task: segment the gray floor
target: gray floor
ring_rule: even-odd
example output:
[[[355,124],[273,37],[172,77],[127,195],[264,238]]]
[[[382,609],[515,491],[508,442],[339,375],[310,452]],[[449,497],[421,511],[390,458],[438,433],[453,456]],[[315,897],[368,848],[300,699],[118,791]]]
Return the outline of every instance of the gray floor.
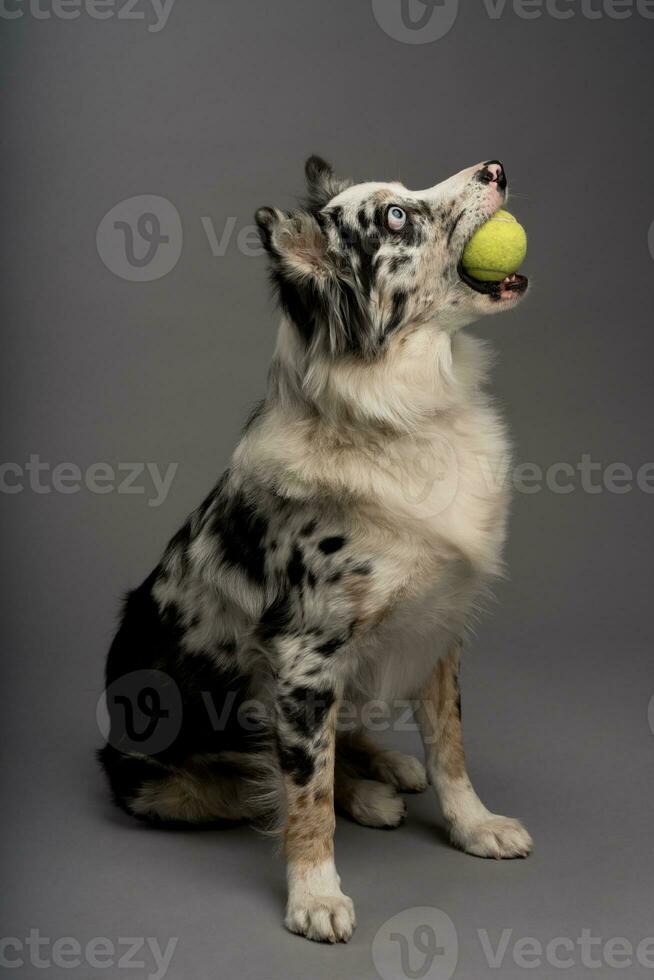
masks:
[[[625,18],[572,3],[573,18],[523,16],[514,4],[462,3],[447,35],[414,45],[383,18],[395,0],[175,3],[162,30],[151,31],[154,5],[145,20],[50,17],[1,15],[0,70],[4,84],[2,450],[3,569],[2,766],[2,948],[9,976],[116,980],[157,975],[152,945],[119,966],[123,939],[177,940],[167,980],[330,978],[429,980],[532,977],[650,976],[653,950],[627,953],[653,934],[654,837],[652,608],[652,485],[592,490],[578,473],[583,457],[592,457],[596,485],[616,461],[637,471],[652,460],[652,289],[654,238],[651,19],[634,6]],[[426,187],[477,161],[501,157],[510,176],[513,209],[528,229],[532,295],[515,315],[492,318],[479,329],[499,353],[493,387],[512,425],[518,462],[573,467],[572,490],[516,494],[507,559],[509,576],[465,657],[464,718],[470,767],[481,796],[493,810],[522,817],[536,841],[529,860],[494,864],[449,849],[436,805],[428,795],[410,799],[407,825],[391,834],[338,822],[337,857],[344,888],[356,901],[359,926],[349,946],[328,949],[291,936],[283,930],[284,870],[271,842],[244,830],[185,834],[147,831],[112,809],[92,757],[101,740],[95,718],[103,665],[122,591],[146,577],[167,541],[221,473],[251,407],[262,394],[278,317],[269,299],[265,261],[242,242],[258,205],[292,207],[302,191],[302,160],[321,152],[342,172]],[[124,277],[125,257],[95,245],[103,215],[139,195],[160,195],[176,208],[181,222],[168,246],[180,254],[164,276],[141,283]],[[115,479],[108,492],[53,487],[53,466],[134,463],[176,464],[173,483],[158,502],[145,475],[126,493]],[[48,467],[39,490],[24,468],[34,454]],[[27,941],[32,929],[41,954],[51,966],[35,966]],[[389,742],[419,749],[413,734],[394,732]],[[227,240],[212,250],[207,225]],[[86,951],[77,967],[75,942]]]

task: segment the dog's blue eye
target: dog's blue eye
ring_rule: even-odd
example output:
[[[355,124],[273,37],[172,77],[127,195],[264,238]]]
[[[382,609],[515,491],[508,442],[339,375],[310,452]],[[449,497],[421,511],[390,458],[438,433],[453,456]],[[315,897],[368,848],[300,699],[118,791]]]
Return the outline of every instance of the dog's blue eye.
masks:
[[[406,214],[403,209],[397,206],[391,206],[388,211],[387,218],[388,227],[394,231],[400,231],[406,222]]]

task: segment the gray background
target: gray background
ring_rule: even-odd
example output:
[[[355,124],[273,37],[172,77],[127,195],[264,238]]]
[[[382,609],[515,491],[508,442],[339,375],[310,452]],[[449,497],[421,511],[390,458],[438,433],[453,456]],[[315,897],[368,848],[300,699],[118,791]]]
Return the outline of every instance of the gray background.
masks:
[[[336,854],[345,889],[357,903],[359,926],[348,947],[320,948],[282,930],[283,866],[268,841],[245,830],[183,834],[147,831],[111,808],[91,754],[101,741],[94,714],[120,593],[146,576],[165,542],[223,469],[247,412],[262,392],[276,325],[263,259],[244,254],[233,238],[223,257],[213,257],[200,218],[211,217],[219,235],[228,216],[242,229],[260,204],[291,206],[302,190],[302,163],[316,151],[356,178],[395,178],[422,188],[484,158],[502,158],[513,187],[512,207],[529,230],[532,295],[519,311],[474,327],[498,349],[494,388],[511,421],[519,461],[623,461],[635,470],[652,457],[652,272],[647,232],[654,218],[651,54],[654,23],[635,10],[630,18],[584,16],[577,2],[559,4],[575,17],[524,19],[510,5],[494,20],[481,3],[463,3],[452,30],[434,43],[406,44],[383,32],[368,2],[176,2],[164,29],[152,33],[144,20],[23,17],[1,21],[4,110],[3,459],[23,466],[32,453],[48,464],[144,461],[180,464],[170,492],[161,507],[148,506],[149,494],[36,492],[4,493],[3,684],[3,915],[0,935],[25,938],[31,928],[48,937],[179,937],[170,979],[376,977],[370,946],[378,927],[402,909],[433,905],[450,915],[460,938],[456,978],[558,976],[550,965],[525,970],[512,961],[511,946],[522,937],[624,936],[635,943],[654,933],[652,910],[654,736],[648,724],[648,703],[654,691],[652,659],[651,493],[574,492],[517,494],[507,555],[510,574],[466,658],[464,712],[471,770],[483,799],[496,811],[522,816],[536,841],[528,861],[493,863],[449,850],[435,804],[429,796],[409,799],[410,821],[392,834],[338,822]],[[163,195],[181,214],[184,247],[175,269],[155,282],[127,282],[103,265],[94,242],[99,221],[119,201],[140,194]],[[149,969],[35,969],[27,959],[14,977],[146,977]],[[514,930],[502,970],[489,970],[476,931],[487,928],[495,945],[504,928]],[[568,977],[652,974],[642,967],[587,969],[576,951]],[[390,741],[418,748],[413,734],[394,734]]]

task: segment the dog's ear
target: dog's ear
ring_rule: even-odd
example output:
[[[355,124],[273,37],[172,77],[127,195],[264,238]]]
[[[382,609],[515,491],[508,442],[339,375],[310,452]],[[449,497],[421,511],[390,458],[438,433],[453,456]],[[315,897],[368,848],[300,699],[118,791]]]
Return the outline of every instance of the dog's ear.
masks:
[[[337,258],[330,253],[327,239],[314,215],[304,210],[288,214],[276,209],[263,207],[256,212],[255,219],[260,231],[263,243],[271,259],[271,278],[277,291],[281,305],[307,345],[322,340],[332,353],[364,348],[368,338],[368,318],[357,290],[351,280],[339,267]]]
[[[259,228],[264,247],[277,267],[288,277],[299,281],[310,279],[324,279],[328,274],[327,241],[316,219],[309,212],[299,211],[289,214],[276,209],[264,207],[257,210],[255,220]]]
[[[353,184],[352,180],[337,177],[328,163],[318,155],[311,155],[305,163],[305,171],[307,183],[309,208],[319,210],[327,205],[332,198]]]

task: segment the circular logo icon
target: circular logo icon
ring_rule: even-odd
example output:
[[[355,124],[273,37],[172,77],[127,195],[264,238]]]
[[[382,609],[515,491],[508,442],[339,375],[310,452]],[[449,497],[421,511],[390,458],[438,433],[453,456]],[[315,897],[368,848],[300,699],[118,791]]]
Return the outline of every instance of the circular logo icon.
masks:
[[[455,972],[458,960],[458,936],[453,921],[446,913],[436,907],[417,907],[404,910],[386,921],[375,935],[372,946],[372,957],[374,966],[381,980],[450,980]]]
[[[372,7],[375,18],[384,32],[392,38],[403,43],[412,44],[420,44],[431,43],[445,36],[453,27],[458,14],[459,0],[372,0]]]
[[[111,683],[99,700],[96,712],[97,724],[106,741],[119,751],[152,755],[162,752],[174,742],[181,729],[183,714],[183,706],[180,691],[174,680],[163,671],[144,669],[127,673]]]
[[[115,205],[101,220],[96,233],[96,243],[98,254],[107,268],[118,277],[131,281],[146,282],[158,279],[169,273],[177,263],[181,254],[183,238],[181,219],[175,206],[168,199],[154,195],[139,195],[124,200]]]
[[[416,443],[409,451],[394,455],[389,452],[382,463],[391,478],[392,484],[396,489],[394,500],[389,494],[386,506],[394,506],[403,517],[409,516],[421,521],[428,520],[445,512],[455,499],[459,486],[460,475],[457,455],[451,443],[442,435],[434,435],[428,443]]]

